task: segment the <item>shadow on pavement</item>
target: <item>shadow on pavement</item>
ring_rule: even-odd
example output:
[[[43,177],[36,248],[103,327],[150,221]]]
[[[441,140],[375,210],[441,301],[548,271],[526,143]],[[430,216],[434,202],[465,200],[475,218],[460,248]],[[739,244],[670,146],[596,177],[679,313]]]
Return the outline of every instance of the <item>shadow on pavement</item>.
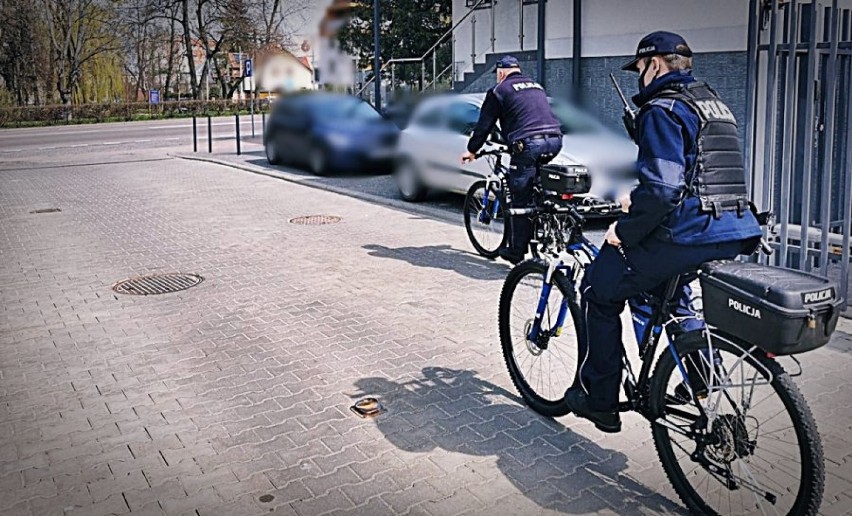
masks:
[[[477,280],[504,280],[509,270],[509,266],[504,262],[493,262],[475,254],[453,248],[449,245],[438,245],[418,247],[406,247],[392,248],[375,244],[369,244],[364,246],[370,256],[405,261],[417,267],[422,267],[449,270],[469,278]]]
[[[604,449],[552,420],[543,418],[522,405],[520,398],[504,389],[478,377],[475,371],[431,367],[422,369],[422,376],[408,381],[398,382],[376,377],[358,380],[355,385],[361,391],[352,397],[372,396],[378,398],[387,411],[374,420],[376,425],[390,443],[405,452],[423,453],[439,450],[479,457],[496,456],[498,469],[525,496],[543,508],[574,514],[613,510],[623,514],[683,513],[679,506],[622,473],[628,467],[625,454]],[[477,484],[489,484],[488,479],[484,478],[472,488],[475,493]]]

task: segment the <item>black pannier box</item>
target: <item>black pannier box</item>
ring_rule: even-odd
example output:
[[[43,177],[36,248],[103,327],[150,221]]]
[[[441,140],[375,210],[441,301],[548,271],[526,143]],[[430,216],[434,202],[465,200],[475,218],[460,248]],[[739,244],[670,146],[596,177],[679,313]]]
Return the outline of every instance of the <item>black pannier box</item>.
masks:
[[[725,333],[776,355],[786,355],[805,352],[819,347],[827,343],[836,326],[842,302],[837,284],[823,277],[785,268],[723,260],[705,263],[700,267],[699,276],[702,292],[704,318],[708,324],[717,328],[720,333]]]
[[[591,187],[591,177],[587,168],[583,167],[559,165],[545,165],[540,168],[540,181],[542,189],[545,195],[560,198],[566,194],[584,194],[589,192]]]

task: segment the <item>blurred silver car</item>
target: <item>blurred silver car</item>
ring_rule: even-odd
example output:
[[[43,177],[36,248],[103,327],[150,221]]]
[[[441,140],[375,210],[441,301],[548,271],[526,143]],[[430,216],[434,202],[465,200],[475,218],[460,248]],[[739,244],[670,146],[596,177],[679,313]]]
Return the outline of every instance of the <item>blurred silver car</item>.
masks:
[[[460,159],[478,119],[484,93],[432,97],[424,100],[415,110],[407,127],[400,133],[397,148],[395,178],[401,197],[409,201],[420,201],[430,189],[454,192],[464,194],[474,182],[490,175],[492,171],[487,160],[480,159],[462,166]],[[635,183],[635,161],[637,149],[632,141],[609,130],[598,121],[566,102],[553,98],[552,103],[554,113],[562,123],[563,149],[551,163],[555,165],[588,167],[592,178],[591,192],[577,197],[579,203],[605,199],[614,199],[619,194],[629,190]],[[489,141],[485,148],[495,145]]]

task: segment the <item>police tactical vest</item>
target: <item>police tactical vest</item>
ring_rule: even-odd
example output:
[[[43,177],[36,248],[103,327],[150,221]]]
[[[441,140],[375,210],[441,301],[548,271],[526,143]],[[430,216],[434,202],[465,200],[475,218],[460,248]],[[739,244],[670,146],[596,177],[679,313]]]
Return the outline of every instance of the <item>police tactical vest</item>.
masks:
[[[658,105],[670,110],[673,106],[672,99],[685,103],[699,117],[700,125],[697,137],[697,155],[692,169],[686,172],[687,195],[699,197],[702,211],[713,214],[717,218],[725,211],[736,211],[739,217],[748,209],[748,198],[743,156],[738,137],[736,119],[728,107],[709,86],[702,82],[697,81],[692,83],[676,85],[672,88],[664,90],[645,105]]]

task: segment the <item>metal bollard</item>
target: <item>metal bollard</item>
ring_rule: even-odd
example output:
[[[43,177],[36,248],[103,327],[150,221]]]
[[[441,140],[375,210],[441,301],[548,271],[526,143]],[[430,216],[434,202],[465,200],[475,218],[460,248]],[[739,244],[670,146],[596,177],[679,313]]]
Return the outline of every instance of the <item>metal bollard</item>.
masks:
[[[236,136],[236,143],[237,155],[241,155],[240,129],[239,112],[235,113]]]
[[[192,118],[193,136],[193,152],[197,152],[197,122],[196,117],[194,114]]]
[[[208,152],[212,154],[212,126],[211,119],[210,115],[207,116],[208,136]]]

